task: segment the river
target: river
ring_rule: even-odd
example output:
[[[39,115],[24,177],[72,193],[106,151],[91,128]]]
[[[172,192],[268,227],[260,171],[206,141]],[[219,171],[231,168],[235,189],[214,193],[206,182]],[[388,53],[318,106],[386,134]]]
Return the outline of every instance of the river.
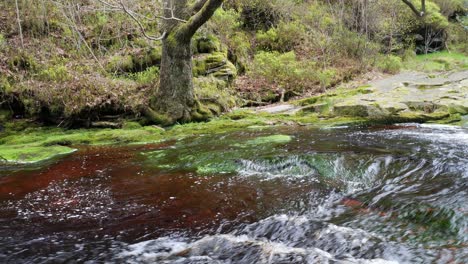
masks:
[[[141,146],[109,146],[81,147],[76,153],[40,166],[0,167],[0,263],[319,263],[468,263],[468,130],[452,126],[407,124],[375,127],[337,127],[333,128],[293,127],[255,128],[224,134],[209,134],[180,140]]]

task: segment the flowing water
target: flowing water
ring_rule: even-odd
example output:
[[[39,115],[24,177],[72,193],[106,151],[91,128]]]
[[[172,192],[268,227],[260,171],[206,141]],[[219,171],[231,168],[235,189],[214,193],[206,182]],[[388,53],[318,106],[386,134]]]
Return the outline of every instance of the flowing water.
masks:
[[[303,127],[260,128],[225,134],[206,135],[153,145],[122,147],[87,147],[63,159],[51,162],[44,167],[0,168],[0,263],[239,263],[468,263],[468,130],[459,128],[433,125],[397,125],[388,127],[318,129]]]

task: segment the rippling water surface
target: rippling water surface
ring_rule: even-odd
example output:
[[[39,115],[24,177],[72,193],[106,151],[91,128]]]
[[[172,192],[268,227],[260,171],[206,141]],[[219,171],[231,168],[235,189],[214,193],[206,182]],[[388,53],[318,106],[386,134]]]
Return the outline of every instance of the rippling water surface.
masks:
[[[468,263],[468,130],[460,128],[436,125],[399,125],[387,127],[318,129],[303,127],[251,130],[226,134],[207,135],[154,145],[123,147],[87,147],[70,156],[42,167],[0,168],[0,263],[41,263],[76,262],[99,263],[410,263]],[[255,139],[279,134],[292,136],[292,141],[261,144],[251,144]]]

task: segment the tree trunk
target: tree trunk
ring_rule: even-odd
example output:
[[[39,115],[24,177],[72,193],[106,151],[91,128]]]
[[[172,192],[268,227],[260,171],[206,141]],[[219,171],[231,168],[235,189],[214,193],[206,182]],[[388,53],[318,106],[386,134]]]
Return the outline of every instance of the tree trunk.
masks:
[[[173,124],[177,122],[183,122],[207,120],[212,115],[210,111],[205,109],[196,99],[193,86],[191,39],[195,33],[214,13],[218,7],[222,4],[223,0],[202,0],[196,1],[194,5],[189,5],[189,0],[180,0],[174,1],[164,0],[164,14],[166,18],[175,17],[186,20],[183,24],[179,20],[169,19],[164,20],[164,30],[167,35],[163,40],[163,46],[160,75],[160,84],[150,105],[145,114],[156,122],[166,125]]]
[[[196,100],[194,93],[192,81],[192,62],[191,58],[192,54],[191,50],[190,41],[177,40],[173,35],[163,40],[163,46],[160,77],[160,85],[157,91],[153,107],[155,111],[166,116],[170,124],[178,121],[186,122],[192,120],[192,112],[195,110]]]

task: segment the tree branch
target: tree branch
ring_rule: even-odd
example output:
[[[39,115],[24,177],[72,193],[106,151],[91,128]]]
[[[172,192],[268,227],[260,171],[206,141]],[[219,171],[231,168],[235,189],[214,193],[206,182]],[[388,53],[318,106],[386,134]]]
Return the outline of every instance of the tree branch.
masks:
[[[426,9],[425,0],[421,0],[421,7],[422,7],[421,11],[418,10],[410,0],[402,0],[405,4],[409,6],[413,12],[414,13],[419,17],[423,17],[425,15],[426,11]]]
[[[215,12],[222,4],[225,0],[205,0],[203,7],[194,15],[188,20],[186,24],[180,30],[184,38],[190,39],[201,26],[210,19]]]
[[[193,4],[191,8],[192,12],[192,13],[196,13],[200,11],[203,7],[207,1],[208,0],[199,0],[197,1]]]
[[[120,4],[122,8],[122,10],[134,20],[138,25],[140,29],[140,30],[145,37],[151,40],[157,41],[161,40],[165,38],[167,33],[165,31],[161,36],[157,37],[151,36],[147,34],[145,29],[141,22],[136,17],[131,10],[128,10],[124,4],[122,0],[120,0]]]

